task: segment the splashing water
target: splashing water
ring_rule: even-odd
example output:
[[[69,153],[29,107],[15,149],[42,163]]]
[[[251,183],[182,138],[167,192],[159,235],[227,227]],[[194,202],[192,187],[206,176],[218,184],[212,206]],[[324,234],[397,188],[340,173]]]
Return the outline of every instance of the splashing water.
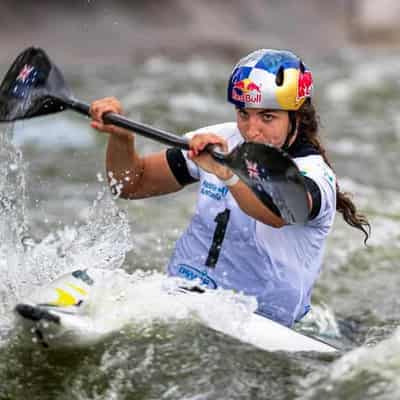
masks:
[[[122,264],[126,254],[131,248],[130,230],[125,213],[118,209],[104,188],[99,194],[82,225],[77,228],[66,226],[61,230],[50,234],[39,243],[32,247],[25,255],[24,272],[33,278],[36,284],[42,285],[54,279],[61,274],[76,269],[85,269],[91,266],[98,268],[111,269],[119,268]]]
[[[201,295],[195,294],[174,295],[179,287],[188,283],[180,279],[169,278],[162,274],[156,272],[144,273],[139,270],[134,273],[129,280],[129,285],[120,281],[115,281],[118,291],[125,319],[133,320],[137,323],[151,323],[156,320],[166,321],[171,320],[181,320],[192,318],[210,324],[214,321],[226,322],[226,330],[233,332],[243,324],[256,307],[255,299],[235,294],[229,291],[219,290],[209,291]],[[221,318],[221,315],[228,315],[232,318],[227,319]],[[122,286],[126,289],[121,291]]]
[[[14,271],[18,270],[23,263],[24,251],[23,240],[27,239],[27,230],[24,205],[25,201],[25,190],[24,167],[22,153],[11,144],[12,134],[12,127],[8,126],[0,134],[0,254],[1,258],[0,267],[1,274],[0,287],[0,315],[5,315],[16,289],[14,276]],[[3,326],[4,318],[0,318],[0,330]]]
[[[132,247],[128,221],[125,213],[118,209],[107,188],[103,188],[98,194],[82,225],[77,227],[66,226],[58,231],[49,233],[43,240],[37,243],[30,235],[25,213],[25,167],[22,152],[12,144],[12,126],[8,126],[1,134],[0,159],[0,253],[1,257],[0,270],[0,338],[4,336],[12,325],[12,309],[18,300],[24,297],[34,289],[51,281],[61,274],[71,270],[93,266],[110,270],[118,268],[122,265],[126,254]]]
[[[318,305],[314,304],[312,308],[308,314],[298,323],[297,329],[301,332],[311,334],[316,334],[326,338],[330,338],[339,339],[341,336],[337,321],[336,320],[333,311],[325,304]]]

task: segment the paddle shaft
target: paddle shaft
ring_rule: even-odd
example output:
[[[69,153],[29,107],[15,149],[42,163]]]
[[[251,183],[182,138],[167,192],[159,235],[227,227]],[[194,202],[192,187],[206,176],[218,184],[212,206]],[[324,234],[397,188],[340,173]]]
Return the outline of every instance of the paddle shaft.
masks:
[[[107,124],[113,124],[119,127],[133,131],[141,135],[167,145],[180,148],[184,150],[189,150],[188,140],[186,138],[178,136],[163,130],[144,124],[130,120],[119,114],[113,113],[106,113],[103,117],[103,121]],[[75,99],[67,99],[63,98],[62,100],[68,108],[70,108],[86,116],[90,116],[90,107],[88,104]]]

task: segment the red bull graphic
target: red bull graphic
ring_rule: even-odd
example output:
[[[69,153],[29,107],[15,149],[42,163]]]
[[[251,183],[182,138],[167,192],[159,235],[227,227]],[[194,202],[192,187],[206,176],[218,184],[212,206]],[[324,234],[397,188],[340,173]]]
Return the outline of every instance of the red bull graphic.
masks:
[[[298,87],[297,100],[300,100],[307,97],[310,97],[312,93],[313,83],[312,75],[310,71],[305,71],[302,73],[300,72],[298,84]]]
[[[262,96],[261,93],[261,86],[256,84],[255,82],[248,78],[233,83],[232,92],[232,98],[237,101],[241,102],[246,103],[260,104]]]

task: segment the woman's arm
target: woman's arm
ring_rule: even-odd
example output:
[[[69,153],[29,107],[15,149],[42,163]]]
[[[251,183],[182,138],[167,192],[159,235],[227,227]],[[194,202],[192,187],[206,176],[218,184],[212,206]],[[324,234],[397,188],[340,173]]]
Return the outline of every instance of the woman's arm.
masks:
[[[179,191],[182,187],[177,181],[170,168],[166,156],[166,151],[161,152],[142,157],[135,151],[135,137],[133,133],[129,131],[113,125],[105,124],[102,119],[103,115],[108,112],[122,113],[122,108],[120,102],[115,98],[112,97],[94,101],[91,106],[91,114],[93,119],[91,123],[92,127],[102,132],[106,132],[110,135],[107,147],[106,164],[107,175],[110,185],[117,190],[122,198],[133,199],[148,197]]]

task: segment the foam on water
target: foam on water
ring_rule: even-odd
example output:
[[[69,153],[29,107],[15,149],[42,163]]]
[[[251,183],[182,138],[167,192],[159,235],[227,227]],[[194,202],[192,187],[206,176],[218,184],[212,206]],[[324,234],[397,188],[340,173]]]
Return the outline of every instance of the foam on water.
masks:
[[[94,331],[104,334],[115,332],[130,324],[143,330],[159,322],[165,323],[184,320],[196,320],[210,326],[216,325],[226,333],[239,331],[256,307],[255,298],[234,294],[230,291],[218,290],[211,291],[201,295],[188,293],[183,294],[179,292],[179,287],[186,284],[182,280],[170,278],[156,271],[148,272],[137,270],[132,274],[128,274],[122,269],[111,271],[102,270],[99,277],[99,272],[88,269],[88,273],[97,276],[99,284],[91,294],[90,303],[88,307]]]
[[[400,58],[395,55],[391,57],[380,57],[379,56],[371,57],[363,62],[358,58],[352,61],[346,60],[352,62],[352,68],[347,70],[347,75],[342,72],[340,78],[331,80],[328,85],[325,94],[327,98],[341,107],[346,107],[359,92],[366,91],[379,91],[386,87],[387,83],[390,82],[396,86],[399,84],[398,75],[398,69],[400,65]]]
[[[40,147],[44,151],[50,149],[64,147],[76,147],[83,148],[93,146],[96,141],[89,125],[82,123],[83,118],[71,113],[66,113],[62,115],[60,113],[56,116],[46,116],[29,120],[29,123],[23,120],[16,123],[14,129],[14,143],[19,146],[23,144],[33,144]],[[51,124],[51,133],[43,135],[43,124]]]
[[[326,304],[314,305],[308,314],[301,320],[296,328],[300,332],[313,335],[314,334],[318,335],[324,338],[340,339],[341,335],[338,324],[333,311]]]
[[[400,328],[398,328],[391,337],[381,342],[375,346],[367,346],[365,345],[347,353],[339,359],[321,371],[316,372],[307,377],[305,381],[301,382],[302,389],[307,389],[300,399],[317,399],[327,395],[329,399],[338,399],[345,398],[345,393],[349,394],[353,391],[357,394],[358,398],[372,399],[379,395],[379,399],[392,399],[400,397],[400,381],[399,377],[400,369]]]
[[[155,57],[146,62],[143,69],[140,73],[140,78],[133,81],[131,88],[122,99],[125,108],[133,118],[143,118],[157,126],[162,126],[166,129],[180,127],[178,130],[183,132],[204,126],[205,116],[208,124],[231,120],[234,116],[232,108],[228,103],[220,101],[221,97],[221,81],[225,81],[230,71],[223,65],[213,64],[213,70],[211,75],[209,64],[203,60],[193,60],[187,63],[177,63],[162,57]],[[169,119],[173,115],[173,120]]]
[[[367,215],[372,228],[370,237],[367,245],[371,247],[386,246],[390,243],[394,246],[400,245],[400,224],[397,222],[400,217],[400,204],[398,200],[398,192],[390,189],[381,190],[378,188],[359,183],[352,179],[347,177],[341,177],[340,182],[341,190],[352,194],[355,202],[359,210]],[[357,231],[349,228],[343,221],[340,215],[336,214],[335,225],[330,234],[328,241],[336,244],[333,246],[328,246],[327,251],[327,259],[329,259],[329,270],[334,270],[340,267],[346,267],[348,258],[352,256],[355,252],[365,248],[363,241],[363,236]],[[349,240],[349,235],[353,236],[355,240]]]

